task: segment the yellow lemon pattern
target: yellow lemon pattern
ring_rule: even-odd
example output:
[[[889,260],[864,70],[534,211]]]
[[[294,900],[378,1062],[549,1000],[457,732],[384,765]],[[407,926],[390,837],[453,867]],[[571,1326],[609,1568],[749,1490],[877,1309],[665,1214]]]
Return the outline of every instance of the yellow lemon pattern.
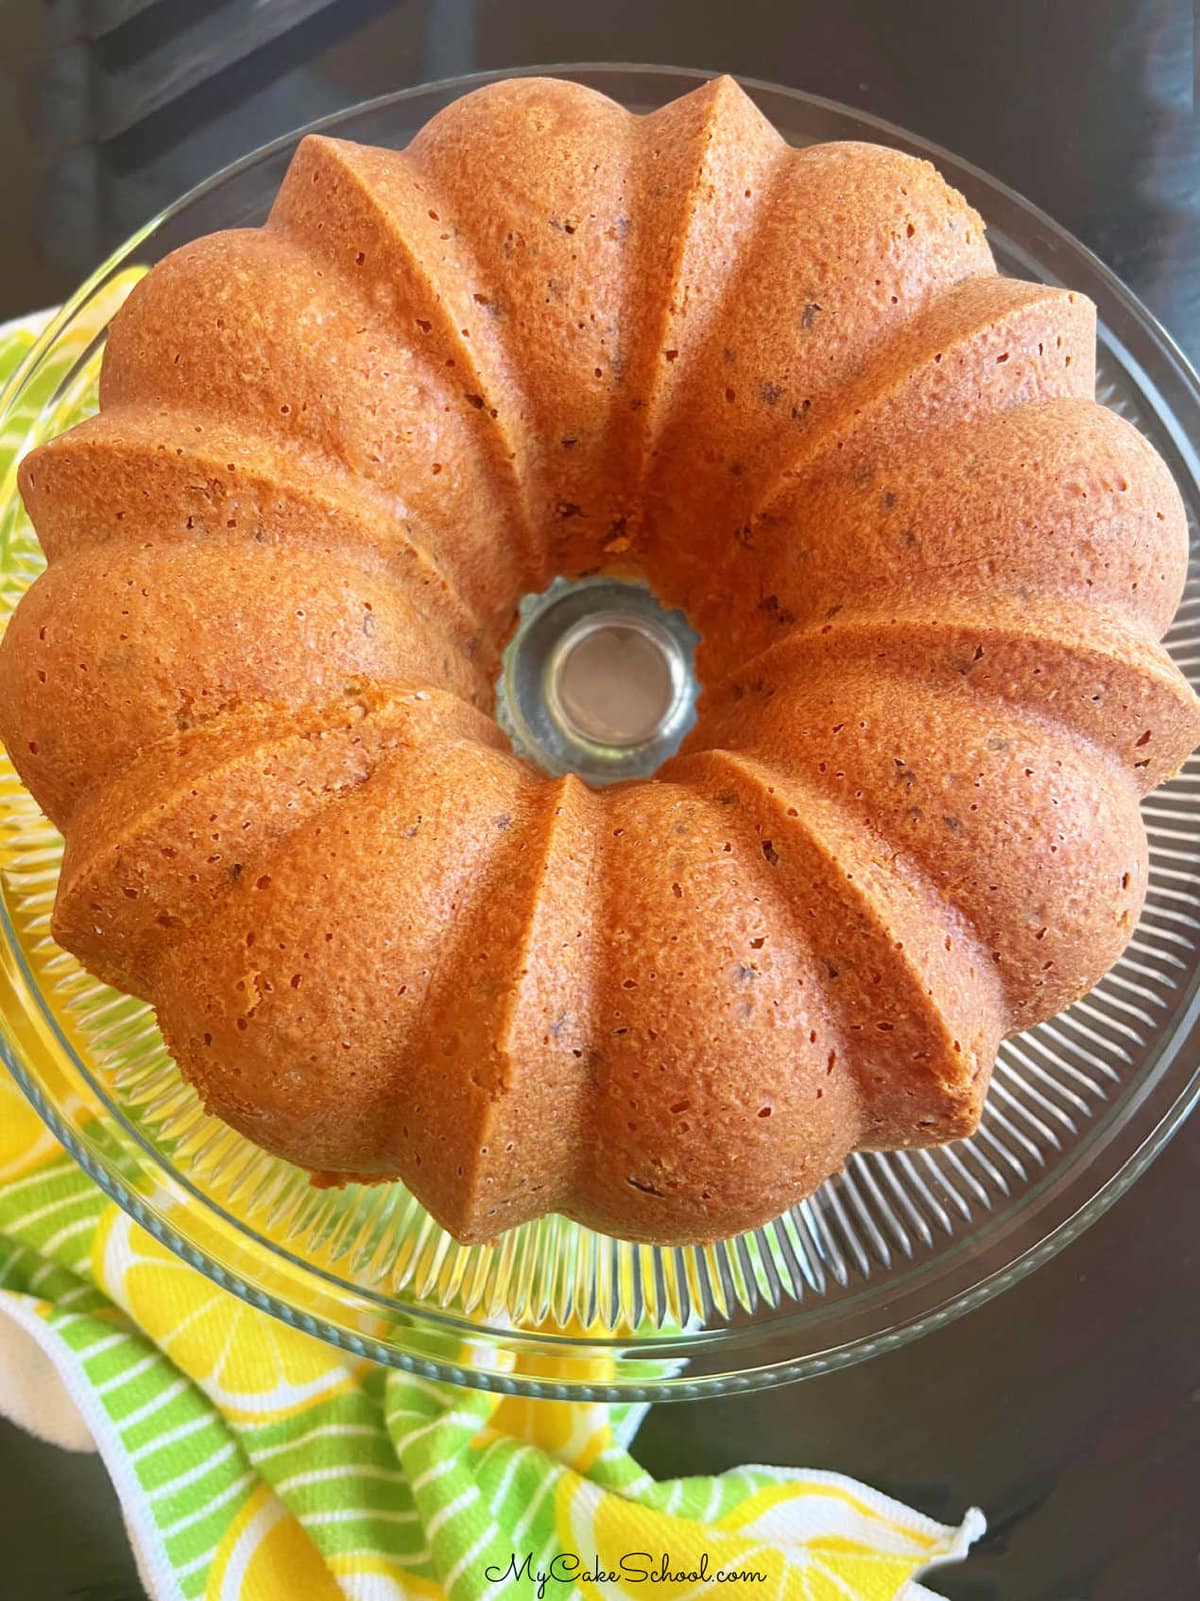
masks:
[[[218,1406],[224,1416],[237,1423],[264,1423],[292,1416],[318,1400],[344,1391],[354,1381],[325,1345],[249,1306],[204,1278],[116,1208],[110,1209],[97,1232],[93,1248],[93,1271],[98,1284]]]
[[[13,1080],[6,1072],[0,1071],[0,1185],[10,1184],[39,1168],[62,1153],[61,1147]]]
[[[264,1483],[251,1496],[221,1542],[209,1572],[204,1601],[276,1601],[293,1596],[304,1601],[344,1601],[336,1580],[296,1518]]]

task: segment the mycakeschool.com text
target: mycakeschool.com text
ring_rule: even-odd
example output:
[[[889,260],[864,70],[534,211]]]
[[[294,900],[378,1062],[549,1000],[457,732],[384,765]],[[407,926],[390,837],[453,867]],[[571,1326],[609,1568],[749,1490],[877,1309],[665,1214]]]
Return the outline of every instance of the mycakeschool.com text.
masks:
[[[621,1556],[613,1567],[594,1556],[589,1560],[578,1553],[560,1551],[547,1559],[531,1552],[513,1553],[508,1564],[490,1563],[483,1574],[490,1585],[512,1585],[501,1592],[506,1596],[531,1595],[542,1601],[551,1584],[645,1584],[650,1591],[659,1584],[709,1583],[743,1587],[748,1591],[767,1582],[767,1572],[747,1566],[721,1567],[703,1552],[682,1562],[665,1553],[630,1552]]]

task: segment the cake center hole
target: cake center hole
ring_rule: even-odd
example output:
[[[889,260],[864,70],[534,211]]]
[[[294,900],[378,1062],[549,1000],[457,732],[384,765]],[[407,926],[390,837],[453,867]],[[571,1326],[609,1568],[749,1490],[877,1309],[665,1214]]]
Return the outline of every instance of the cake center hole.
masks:
[[[525,596],[520,603],[517,628],[504,653],[497,689],[497,717],[517,753],[555,777],[572,772],[594,786],[651,776],[675,750],[694,721],[698,688],[694,668],[697,637],[681,611],[664,608],[644,583],[595,575],[574,580],[556,579],[545,592]]]
[[[673,639],[651,621],[606,614],[579,620],[563,637],[548,664],[548,696],[552,710],[569,735],[602,745],[632,747],[651,741],[668,721],[681,688],[678,671],[672,671],[677,652]]]

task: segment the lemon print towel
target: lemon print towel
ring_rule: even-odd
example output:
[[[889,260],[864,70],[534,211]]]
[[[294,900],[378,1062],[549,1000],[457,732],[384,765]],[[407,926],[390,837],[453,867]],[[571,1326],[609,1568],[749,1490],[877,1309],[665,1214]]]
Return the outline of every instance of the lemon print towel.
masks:
[[[67,1448],[100,1450],[118,1494],[146,1589],[154,1601],[517,1601],[523,1597],[609,1601],[651,1596],[667,1601],[733,1593],[777,1601],[908,1601],[927,1594],[917,1576],[964,1555],[984,1523],[974,1510],[955,1528],[943,1526],[847,1478],[811,1471],[756,1467],[659,1483],[641,1470],[629,1450],[642,1408],[524,1400],[453,1389],[414,1375],[359,1363],[241,1302],[177,1258],[110,1202],[53,1139],[0,1065],[0,1411]],[[0,334],[0,384],[33,341],[29,328]],[[25,432],[17,420],[7,452],[0,436],[0,494],[12,493],[13,442]]]

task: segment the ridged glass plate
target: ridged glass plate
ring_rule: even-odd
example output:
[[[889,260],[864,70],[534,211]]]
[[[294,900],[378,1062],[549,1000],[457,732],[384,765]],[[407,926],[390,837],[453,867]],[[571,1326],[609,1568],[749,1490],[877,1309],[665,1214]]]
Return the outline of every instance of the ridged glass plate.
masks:
[[[0,1051],[46,1120],[98,1181],[172,1249],[249,1301],[356,1353],[461,1382],[545,1395],[684,1396],[756,1386],[824,1371],[918,1335],[1015,1282],[1077,1234],[1128,1186],[1178,1125],[1199,1092],[1200,769],[1195,764],[1145,803],[1153,863],[1147,909],[1127,955],[1102,984],[1067,1013],[1004,1046],[980,1132],[943,1150],[855,1156],[842,1176],[772,1225],[718,1247],[662,1250],[612,1241],[556,1217],[513,1231],[494,1246],[459,1247],[400,1186],[322,1190],[205,1114],[168,1059],[148,1009],[97,984],[48,938],[61,844],[6,764],[0,772]],[[1200,504],[1200,396],[1187,362],[1138,303],[1092,256],[1045,217],[988,177],[890,127],[813,97],[748,83],[767,116],[795,143],[866,137],[929,155],[985,216],[1002,270],[1086,291],[1100,308],[1100,397],[1142,428],[1171,464],[1195,526]],[[262,221],[299,134],[226,171],[151,224],[104,266],[53,322],[1,399],[2,427],[22,451],[58,432],[92,393],[106,325],[140,270],[198,233]],[[320,124],[343,138],[399,146],[437,110],[482,79],[399,93]],[[42,563],[10,474],[0,486],[0,614],[6,616]],[[693,87],[700,75],[653,68],[553,68],[646,111]],[[1194,574],[1169,642],[1181,667],[1200,681],[1200,579]]]

